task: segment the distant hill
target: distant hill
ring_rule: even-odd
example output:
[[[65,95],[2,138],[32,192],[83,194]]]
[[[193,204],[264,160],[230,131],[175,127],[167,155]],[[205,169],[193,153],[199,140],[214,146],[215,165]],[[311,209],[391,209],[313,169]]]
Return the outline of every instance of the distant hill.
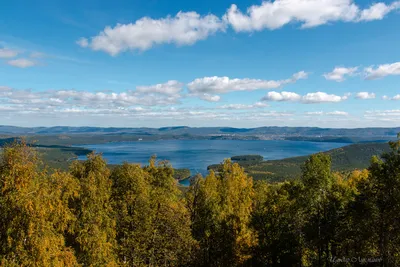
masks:
[[[376,155],[380,155],[384,152],[388,152],[390,149],[388,143],[367,143],[363,144],[354,144],[324,152],[330,155],[332,159],[332,169],[335,171],[350,171],[356,169],[363,169],[368,167],[372,156]],[[257,161],[251,159],[248,161],[242,161],[244,160],[237,161],[245,170],[249,174],[256,180],[283,181],[281,180],[292,179],[300,176],[302,164],[306,161],[309,156],[303,156],[301,157],[296,157],[279,160]],[[208,168],[218,171],[219,165],[210,165]],[[232,158],[232,160],[239,158],[242,159],[247,156],[237,156]]]
[[[345,129],[328,128],[306,127],[270,127],[248,128],[216,127],[195,127],[179,126],[156,128],[133,128],[111,127],[106,128],[98,127],[71,127],[67,126],[45,127],[33,127],[29,128],[10,126],[0,126],[0,135],[18,136],[22,135],[29,136],[50,136],[61,135],[72,136],[79,135],[83,137],[102,135],[100,136],[107,136],[103,139],[110,141],[133,140],[144,137],[148,140],[171,139],[228,139],[251,140],[267,140],[272,139],[302,141],[344,142],[348,143],[388,141],[394,139],[400,130],[400,127],[394,128],[367,128]],[[119,137],[126,136],[123,138]]]

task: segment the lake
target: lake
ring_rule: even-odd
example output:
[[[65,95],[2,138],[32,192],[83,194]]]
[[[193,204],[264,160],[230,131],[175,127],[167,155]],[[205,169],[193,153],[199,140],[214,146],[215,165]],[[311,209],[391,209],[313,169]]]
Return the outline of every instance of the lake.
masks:
[[[174,168],[187,168],[191,170],[192,175],[200,173],[204,176],[207,172],[207,166],[221,162],[225,159],[238,155],[255,154],[263,156],[265,160],[281,159],[291,157],[307,155],[348,145],[343,143],[319,142],[293,141],[271,140],[185,140],[161,140],[159,141],[116,142],[94,145],[84,145],[83,147],[94,150],[102,154],[109,164],[118,164],[125,162],[147,164],[149,159],[152,155],[156,155],[158,160],[168,160]],[[79,159],[85,159],[85,157],[79,157]]]

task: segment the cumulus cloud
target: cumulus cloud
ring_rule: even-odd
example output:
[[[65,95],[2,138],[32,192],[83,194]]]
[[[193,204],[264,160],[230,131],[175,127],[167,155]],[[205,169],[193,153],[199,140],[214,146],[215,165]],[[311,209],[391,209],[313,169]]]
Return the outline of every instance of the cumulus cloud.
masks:
[[[355,97],[355,98],[360,99],[375,99],[376,97],[375,93],[364,92],[360,92],[356,94]]]
[[[373,5],[366,9],[362,10],[360,14],[359,21],[381,20],[390,12],[400,8],[400,1],[396,1],[388,5],[382,2],[373,4]]]
[[[375,69],[373,66],[366,68],[365,69],[365,78],[369,80],[372,80],[381,78],[392,75],[400,75],[400,62],[395,62],[397,63],[379,65]]]
[[[34,61],[29,59],[22,58],[17,59],[11,60],[7,62],[8,65],[20,68],[26,68],[31,67],[36,65],[38,64]]]
[[[319,103],[340,102],[348,99],[348,95],[340,96],[339,96],[332,94],[328,94],[324,92],[307,93],[307,94],[302,96],[298,94],[291,92],[277,92],[273,91],[268,93],[267,94],[267,95],[262,98],[262,101],[283,101],[288,102],[286,101],[300,102],[308,104]]]
[[[15,50],[4,48],[0,48],[0,58],[11,58],[15,57],[20,53],[16,50]]]
[[[343,96],[339,96],[332,94],[328,94],[324,92],[317,92],[315,93],[309,93],[305,95],[302,97],[302,101],[305,103],[313,103],[340,102],[346,100],[347,100],[348,96],[347,95]]]
[[[190,94],[194,96],[198,96],[203,99],[205,99],[203,94],[217,96],[217,94],[221,94],[226,93],[237,91],[250,91],[262,89],[266,90],[279,88],[290,83],[293,83],[300,79],[305,79],[308,75],[306,72],[302,71],[292,75],[292,77],[284,80],[271,80],[251,79],[247,78],[241,79],[232,79],[228,77],[216,77],[218,76],[200,78],[196,79],[188,84],[187,86]]]
[[[179,46],[188,45],[192,45],[198,41],[206,39],[210,35],[214,34],[219,31],[224,31],[226,27],[225,23],[219,18],[212,14],[202,16],[195,12],[179,12],[175,17],[170,16],[159,19],[153,19],[148,17],[144,17],[133,23],[127,24],[118,24],[114,27],[107,26],[104,30],[97,35],[89,39],[83,37],[77,41],[78,45],[90,48],[97,51],[104,51],[114,56],[124,51],[131,50],[139,50],[143,51],[149,49],[155,45],[172,43]]]
[[[262,98],[262,101],[297,101],[301,100],[301,96],[297,94],[296,93],[283,91],[284,92],[279,92],[271,91],[273,92],[268,92],[267,95]]]
[[[229,26],[237,32],[247,32],[260,31],[266,29],[275,30],[291,23],[299,23],[302,28],[309,28],[340,21],[347,22],[357,22],[377,20],[383,19],[387,14],[400,8],[400,0],[388,4],[381,2],[375,3],[366,8],[362,9],[351,0],[282,0],[268,1],[264,0],[261,4],[248,7],[246,12],[243,12],[233,3],[221,18],[213,14],[201,15],[194,11],[188,12],[180,12],[175,15],[157,19],[146,17],[141,18],[132,23],[105,27],[98,35],[88,38],[83,37],[75,42],[82,47],[98,51],[103,51],[113,56],[125,51],[132,50],[144,51],[161,44],[191,45],[218,32],[223,31]]]
[[[223,19],[228,22],[237,32],[244,32],[260,31],[264,29],[274,30],[282,27],[290,23],[297,22],[301,24],[301,28],[309,28],[318,26],[337,21],[352,22],[377,20],[382,18],[390,12],[399,8],[399,0],[389,5],[382,3],[376,3],[367,8],[362,10],[351,0],[277,0],[273,1],[264,1],[259,5],[250,6],[245,13],[239,10],[237,6],[233,4],[228,10]]]
[[[326,73],[323,75],[325,78],[325,79],[334,81],[339,82],[341,82],[345,80],[346,78],[346,76],[353,76],[356,72],[358,68],[359,67],[352,67],[348,68],[344,67],[335,67],[333,71],[328,73]]]

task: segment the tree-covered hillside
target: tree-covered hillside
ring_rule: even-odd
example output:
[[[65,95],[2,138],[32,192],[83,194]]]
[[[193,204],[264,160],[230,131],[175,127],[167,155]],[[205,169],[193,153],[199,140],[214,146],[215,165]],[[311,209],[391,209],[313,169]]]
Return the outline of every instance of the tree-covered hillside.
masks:
[[[390,150],[377,157],[373,157],[367,169],[353,171],[345,174],[332,171],[332,160],[339,151],[312,155],[301,166],[300,178],[278,183],[269,183],[265,181],[254,181],[239,165],[228,160],[223,163],[217,173],[212,171],[205,178],[198,176],[185,193],[179,190],[177,181],[173,177],[174,171],[170,165],[151,158],[148,165],[143,167],[133,164],[118,165],[110,169],[100,155],[89,154],[86,161],[73,161],[68,171],[50,171],[41,160],[36,149],[23,142],[17,142],[4,148],[0,161],[0,266],[229,266],[365,266],[400,266],[400,140],[389,144]],[[247,156],[252,160],[259,157]]]
[[[255,159],[257,155],[252,155],[252,158],[247,155],[242,156],[237,156],[230,158],[235,162],[236,162],[244,168],[246,172],[256,180],[267,180],[271,182],[282,181],[300,177],[301,173],[301,167],[308,158],[308,156],[295,157],[278,160],[270,160],[264,161]],[[379,155],[390,150],[390,146],[386,143],[365,143],[361,144],[354,144],[324,152],[326,154],[330,156],[332,160],[332,171],[347,172],[357,169],[364,169],[369,166],[371,158],[375,155]],[[208,167],[211,170],[218,171],[219,165],[215,164]]]

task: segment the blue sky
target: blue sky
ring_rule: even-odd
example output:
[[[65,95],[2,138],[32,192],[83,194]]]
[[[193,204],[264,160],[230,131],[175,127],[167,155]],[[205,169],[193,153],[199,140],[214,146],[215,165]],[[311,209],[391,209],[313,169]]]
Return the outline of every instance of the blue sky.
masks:
[[[254,127],[275,125],[281,126],[358,127],[382,126],[394,127],[400,125],[400,30],[400,1],[338,0],[214,1],[93,1],[29,1],[16,0],[3,2],[0,11],[0,125],[49,126],[56,125],[95,126],[157,127],[171,125]]]

